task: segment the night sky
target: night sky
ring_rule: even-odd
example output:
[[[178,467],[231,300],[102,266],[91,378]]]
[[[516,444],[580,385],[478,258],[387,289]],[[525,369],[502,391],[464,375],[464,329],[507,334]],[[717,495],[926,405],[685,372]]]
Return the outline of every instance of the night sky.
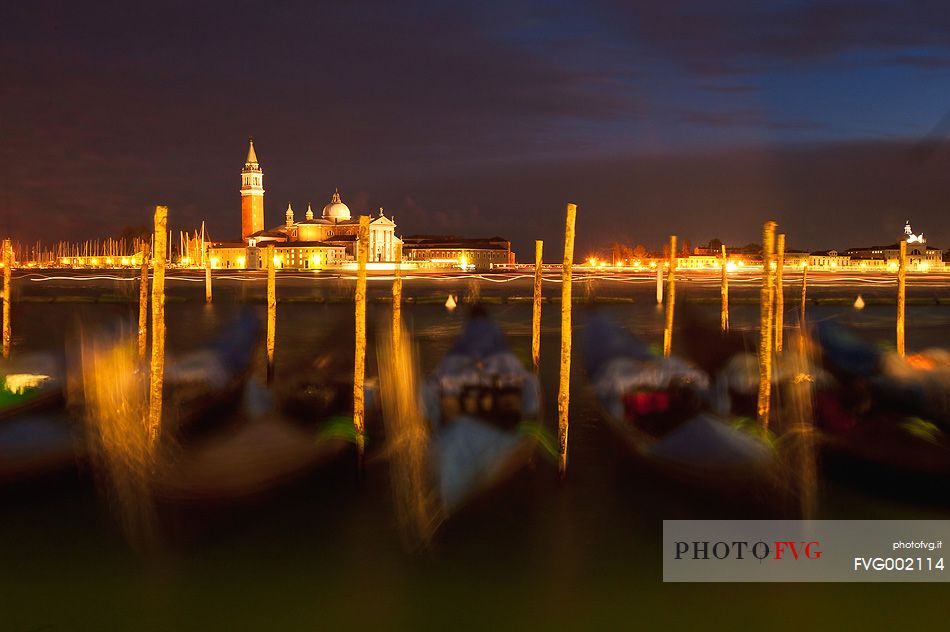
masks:
[[[894,242],[907,218],[938,247],[950,247],[950,149],[943,140],[950,124],[950,15],[946,2],[727,2],[627,1],[431,3],[209,2],[38,2],[5,3],[0,41],[0,231],[25,241],[101,237],[150,222],[150,206],[167,203],[173,228],[194,228],[205,218],[215,239],[236,238],[240,227],[239,172],[252,135],[265,173],[267,226],[280,225],[288,200],[301,216],[310,202],[318,213],[337,185],[354,214],[384,208],[397,219],[398,232],[509,236],[521,259],[530,259],[531,240],[542,237],[552,260],[559,254],[565,201],[578,202],[578,257],[616,241],[657,247],[671,231],[698,244],[716,236],[730,243],[757,241],[762,221],[775,218],[788,235],[788,247],[814,249]]]

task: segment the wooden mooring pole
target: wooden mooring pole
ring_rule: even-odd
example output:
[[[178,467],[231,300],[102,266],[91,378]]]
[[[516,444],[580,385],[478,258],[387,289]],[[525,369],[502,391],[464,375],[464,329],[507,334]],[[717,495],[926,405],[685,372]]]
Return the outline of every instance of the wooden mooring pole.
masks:
[[[10,239],[5,239],[2,246],[3,276],[2,301],[2,355],[4,359],[8,359],[10,355],[12,335],[11,312],[11,293],[12,279],[13,257],[12,248]]]
[[[210,257],[204,256],[205,279],[206,303],[212,303],[212,278]]]
[[[773,273],[772,266],[775,249],[775,238],[776,222],[767,220],[763,228],[763,271],[760,295],[760,333],[759,356],[759,385],[757,405],[757,417],[759,425],[763,431],[767,430],[769,422],[771,386],[772,351],[773,334],[772,330],[773,316]]]
[[[800,325],[803,331],[804,331],[806,319],[807,285],[808,267],[807,260],[803,266],[802,273],[801,302],[800,310]]]
[[[897,318],[896,327],[896,349],[899,356],[905,357],[905,327],[906,293],[907,255],[907,242],[903,238],[900,243],[898,270]]]
[[[726,334],[729,330],[729,298],[728,275],[728,259],[725,245],[721,245],[722,258],[721,269],[721,331]]]
[[[668,358],[671,354],[672,336],[674,319],[675,299],[675,281],[677,237],[671,234],[669,244],[669,248],[668,277],[666,295],[665,322],[663,340],[663,355]]]
[[[558,466],[559,476],[563,480],[566,475],[569,420],[570,378],[572,338],[572,273],[577,205],[569,203],[566,208],[565,237],[562,270],[561,337],[558,402],[558,437],[559,455]]]
[[[148,427],[150,444],[154,446],[160,437],[163,397],[165,330],[164,308],[165,304],[165,276],[167,240],[167,225],[168,207],[156,205],[154,217],[154,263],[152,287],[152,328]]]
[[[778,354],[783,351],[784,317],[784,288],[783,277],[785,246],[785,234],[777,234],[776,245],[776,264],[774,282],[774,295],[775,299],[774,322],[775,350]]]
[[[534,288],[533,293],[532,336],[532,359],[535,372],[539,368],[540,351],[540,340],[542,297],[542,279],[543,267],[542,263],[543,247],[543,241],[536,240]]]
[[[150,247],[148,243],[143,242],[142,262],[140,272],[138,332],[138,353],[140,358],[144,360],[147,350],[147,336],[149,293],[149,269]]]
[[[355,352],[353,398],[354,407],[353,420],[356,440],[358,464],[362,467],[365,449],[365,413],[364,390],[366,350],[366,270],[368,258],[369,242],[369,216],[360,216],[357,240],[357,261],[358,269],[355,293]]]
[[[392,342],[394,353],[398,353],[400,350],[402,329],[401,322],[402,278],[401,274],[402,252],[401,246],[395,246],[395,264],[394,277],[392,289]]]
[[[274,362],[276,335],[276,270],[277,264],[274,244],[269,244],[266,249],[267,265],[267,319],[266,342],[267,366],[267,384],[273,383],[275,366]]]

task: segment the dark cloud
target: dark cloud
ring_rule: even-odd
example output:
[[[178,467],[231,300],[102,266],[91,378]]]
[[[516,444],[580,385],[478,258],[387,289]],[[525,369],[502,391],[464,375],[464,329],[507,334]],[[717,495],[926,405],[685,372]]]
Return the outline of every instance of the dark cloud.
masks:
[[[825,129],[827,125],[819,121],[804,119],[775,119],[760,110],[752,108],[724,111],[700,110],[686,110],[679,113],[679,120],[684,123],[720,128],[742,127],[773,130],[816,130]]]
[[[928,0],[904,2],[873,0],[865,2],[838,0],[767,3],[750,0],[703,3],[676,1],[667,2],[604,0],[596,4],[610,16],[607,22],[620,36],[634,38],[647,53],[678,62],[695,74],[704,76],[745,74],[844,59],[853,54],[910,51],[931,46],[946,50],[950,44],[950,13],[943,2]]]
[[[898,55],[885,59],[883,63],[889,63],[923,69],[941,70],[950,68],[950,55],[943,56],[927,55]]]
[[[703,90],[715,93],[728,94],[747,94],[757,92],[759,89],[754,86],[738,84],[722,84],[709,83],[705,84],[702,84],[698,87]]]

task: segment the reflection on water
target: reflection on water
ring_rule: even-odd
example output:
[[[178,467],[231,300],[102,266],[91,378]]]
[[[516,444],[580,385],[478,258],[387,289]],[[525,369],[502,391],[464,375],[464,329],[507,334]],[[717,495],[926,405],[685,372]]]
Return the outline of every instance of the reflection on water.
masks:
[[[423,413],[420,396],[421,378],[412,340],[408,331],[403,331],[396,344],[387,328],[383,327],[383,334],[377,347],[383,415],[386,433],[386,455],[390,468],[390,475],[393,486],[393,500],[397,520],[410,549],[427,546],[443,519],[441,507],[430,471],[430,435]]]
[[[84,402],[70,402],[74,406],[81,405],[96,472],[114,509],[126,538],[136,550],[145,551],[155,544],[154,517],[150,482],[156,459],[148,430],[148,372],[137,352],[137,334],[126,331],[114,336],[101,333],[86,333],[80,336],[81,376]]]

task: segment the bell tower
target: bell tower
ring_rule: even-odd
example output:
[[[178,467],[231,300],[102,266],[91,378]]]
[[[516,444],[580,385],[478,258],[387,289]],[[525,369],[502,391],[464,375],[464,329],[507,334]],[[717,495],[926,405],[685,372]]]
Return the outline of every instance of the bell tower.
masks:
[[[249,147],[245,163],[241,173],[242,185],[240,190],[242,206],[242,217],[241,232],[242,240],[247,240],[248,236],[264,229],[264,202],[263,173],[257,158],[253,143],[253,139],[249,139]]]

